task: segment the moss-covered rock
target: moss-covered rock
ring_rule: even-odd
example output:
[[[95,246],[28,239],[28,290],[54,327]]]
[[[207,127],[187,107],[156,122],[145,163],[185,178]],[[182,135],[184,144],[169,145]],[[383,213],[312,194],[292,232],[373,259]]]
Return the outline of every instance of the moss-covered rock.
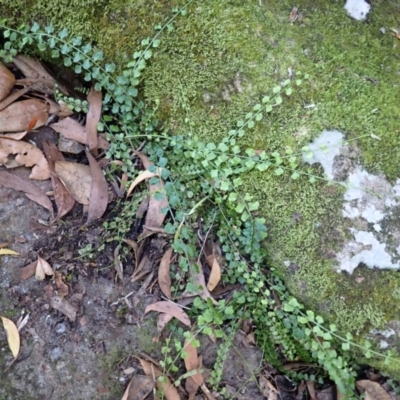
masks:
[[[147,103],[154,104],[160,99],[159,118],[176,133],[195,132],[205,140],[218,141],[259,101],[260,97],[296,71],[307,72],[310,76],[309,82],[298,87],[293,94],[241,139],[242,146],[272,151],[290,148],[296,152],[326,129],[339,129],[360,148],[360,160],[370,173],[384,173],[391,182],[400,176],[398,103],[400,44],[390,32],[390,27],[399,27],[400,7],[396,1],[376,1],[366,22],[359,22],[348,18],[341,2],[302,0],[299,5],[300,17],[293,23],[288,22],[292,4],[288,0],[270,1],[215,0],[190,4],[187,16],[179,17],[173,31],[163,34],[160,46],[146,71],[142,89]],[[343,330],[366,335],[374,328],[384,328],[386,324],[399,319],[400,305],[398,298],[400,279],[398,272],[373,270],[359,267],[352,276],[335,272],[336,261],[334,256],[350,237],[348,221],[342,215],[344,188],[322,182],[310,185],[306,174],[295,181],[286,176],[276,176],[269,171],[248,173],[243,190],[254,193],[261,204],[261,212],[268,222],[269,236],[267,243],[271,265],[280,270],[292,292]],[[183,1],[141,1],[127,2],[123,0],[71,2],[58,0],[49,5],[41,1],[0,0],[3,12],[11,18],[11,23],[36,21],[69,28],[72,32],[98,44],[110,59],[122,66],[129,58],[142,38],[153,34],[153,26],[170,16],[172,6],[183,5]],[[322,170],[314,165],[313,174],[321,174]],[[388,369],[400,371],[396,364]],[[371,134],[379,136],[381,140],[372,139]]]

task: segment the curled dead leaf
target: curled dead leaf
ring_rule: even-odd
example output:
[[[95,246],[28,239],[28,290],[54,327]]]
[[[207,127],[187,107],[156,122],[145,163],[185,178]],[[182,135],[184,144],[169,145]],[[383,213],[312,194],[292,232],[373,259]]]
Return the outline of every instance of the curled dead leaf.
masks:
[[[40,149],[29,143],[25,142],[2,137],[0,140],[0,165],[3,165],[9,168],[20,166],[33,167],[29,179],[46,180],[50,178],[50,173],[47,161]]]
[[[13,74],[11,72],[4,64],[0,62],[0,101],[1,101],[7,97],[13,88],[15,83],[15,78]]]
[[[196,287],[198,288],[198,292],[197,293],[203,300],[207,300],[209,297],[213,303],[217,304],[216,300],[212,297],[209,291],[206,286],[203,270],[202,265],[200,261],[196,262],[198,263],[191,262],[190,265],[190,272],[193,279]]]
[[[19,276],[22,279],[26,280],[35,275],[36,268],[37,264],[37,260],[35,260],[35,261],[29,264],[22,268],[21,268]]]
[[[53,129],[59,133],[64,137],[85,145],[88,145],[88,142],[86,128],[77,121],[69,117],[67,117],[56,123],[48,125]],[[106,150],[109,148],[109,144],[101,134],[98,138],[99,142],[99,148]]]
[[[0,255],[4,255],[19,256],[19,253],[16,252],[12,250],[5,248],[1,248],[0,251]]]
[[[37,280],[41,281],[45,279],[46,275],[50,276],[54,276],[54,272],[52,268],[48,262],[39,256],[38,256],[35,275],[36,280]]]
[[[90,196],[92,188],[92,177],[90,167],[86,165],[64,161],[56,161],[54,165],[55,167],[55,172],[61,180],[71,195],[78,203],[86,205],[90,204]]]
[[[90,172],[92,179],[92,185],[90,193],[90,198],[88,210],[88,215],[87,224],[97,219],[101,218],[106,210],[108,203],[108,187],[107,182],[103,173],[98,163],[95,158],[91,155],[89,151],[85,150],[90,166]]]
[[[68,301],[63,298],[59,296],[53,296],[50,301],[50,303],[51,307],[59,311],[65,315],[73,322],[77,319],[76,318],[77,311]]]
[[[391,396],[387,393],[379,383],[368,380],[360,380],[356,382],[356,386],[358,390],[362,393],[366,392],[366,399],[369,400],[392,400]]]
[[[55,282],[58,292],[61,297],[64,297],[68,295],[69,291],[68,285],[64,282],[63,277],[61,273],[57,271],[55,271],[54,274]]]
[[[185,367],[188,372],[191,371],[199,369],[200,365],[198,356],[197,352],[197,348],[193,346],[192,341],[186,340],[185,339],[184,350],[187,355],[188,356],[184,359]],[[196,373],[190,377],[198,386],[201,386],[204,382],[203,375],[199,372]]]
[[[97,91],[92,87],[87,97],[89,104],[89,109],[86,118],[87,144],[91,153],[97,156],[98,146],[97,125],[99,122],[101,117],[102,103],[102,91]]]
[[[170,300],[171,298],[171,286],[170,267],[171,257],[173,249],[169,248],[165,253],[161,259],[158,274],[158,282],[161,290]]]
[[[53,216],[53,207],[51,202],[47,196],[39,189],[30,182],[4,171],[0,171],[0,185],[16,190],[21,191],[31,200],[34,201],[43,207],[49,210]]]
[[[188,316],[181,307],[180,307],[175,303],[167,301],[161,301],[156,303],[148,305],[145,310],[145,314],[151,311],[155,311],[171,315],[176,318],[186,326],[191,326],[190,320]]]
[[[145,180],[149,179],[153,177],[160,176],[161,172],[161,168],[159,168],[156,173],[151,172],[147,170],[141,172],[134,181],[133,181],[128,190],[126,197],[129,197],[132,192],[137,185]]]
[[[125,391],[121,400],[142,400],[146,399],[153,390],[155,386],[155,383],[152,377],[148,376],[140,375],[136,375],[132,377],[132,378],[128,386]]]
[[[139,359],[142,367],[146,375],[156,380],[156,385],[158,389],[162,392],[166,400],[180,400],[179,394],[175,386],[171,382],[167,376],[163,375],[160,369],[153,364],[149,362],[142,359]]]
[[[18,330],[14,322],[7,318],[2,316],[0,316],[2,320],[4,328],[6,332],[8,344],[11,351],[15,359],[16,357],[17,359],[20,349],[20,338]]]
[[[26,78],[44,79],[50,81],[54,84],[56,83],[56,80],[50,75],[39,61],[30,57],[20,54],[19,54],[13,58],[13,62],[16,67],[24,74]]]
[[[57,207],[57,215],[56,220],[61,218],[65,215],[74,207],[75,203],[74,198],[70,195],[68,191],[62,182],[58,177],[55,172],[55,161],[64,161],[64,157],[54,144],[49,142],[44,141],[43,144],[44,151],[46,155],[48,161],[49,169],[51,173],[51,180],[54,192],[54,197]]]
[[[208,283],[207,284],[207,289],[210,291],[214,290],[220,281],[221,279],[221,269],[220,264],[218,260],[218,257],[214,254],[212,254],[207,257],[207,261],[210,266],[211,263],[211,271]]]
[[[26,100],[22,100],[11,104],[2,110],[0,112],[0,126],[2,132],[18,132],[26,130],[32,118],[36,117],[37,119],[35,126],[36,128],[45,124],[48,118],[48,111],[49,107],[48,104],[37,99],[30,99]]]

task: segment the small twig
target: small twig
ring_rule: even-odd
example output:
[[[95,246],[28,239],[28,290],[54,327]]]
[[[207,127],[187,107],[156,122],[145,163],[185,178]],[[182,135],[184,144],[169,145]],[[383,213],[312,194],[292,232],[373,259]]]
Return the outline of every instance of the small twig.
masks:
[[[189,310],[192,309],[188,307],[172,301],[166,297],[165,296],[161,296],[161,298],[162,298],[166,301],[174,304],[180,307],[180,308]]]

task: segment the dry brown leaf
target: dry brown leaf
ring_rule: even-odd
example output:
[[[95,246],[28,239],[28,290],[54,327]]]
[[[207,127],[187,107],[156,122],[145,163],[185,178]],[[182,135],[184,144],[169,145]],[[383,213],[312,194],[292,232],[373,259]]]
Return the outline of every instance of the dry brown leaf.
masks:
[[[68,139],[73,140],[84,145],[88,145],[87,140],[87,135],[86,128],[76,121],[69,117],[67,117],[56,123],[48,125],[53,129],[59,133],[64,137]],[[98,138],[99,142],[99,148],[106,150],[109,148],[109,144],[101,134]]]
[[[4,109],[0,111],[0,128],[2,132],[19,132],[27,129],[29,123],[34,116],[38,119],[35,128],[44,125],[48,118],[48,111],[49,107],[47,103],[41,101],[36,99],[27,99],[29,100],[24,100],[13,103]]]
[[[126,197],[129,197],[132,192],[137,185],[143,181],[147,179],[149,179],[153,177],[159,176],[159,171],[161,174],[161,169],[159,168],[156,174],[147,170],[141,172],[132,183],[129,188],[127,193]]]
[[[209,297],[215,305],[217,304],[216,300],[212,297],[209,291],[206,286],[203,270],[202,265],[200,261],[196,262],[198,263],[191,262],[190,265],[190,272],[193,279],[196,287],[198,288],[198,292],[197,293],[203,300],[207,300]]]
[[[6,332],[8,344],[11,351],[15,359],[16,357],[17,359],[20,349],[20,338],[18,330],[14,322],[7,318],[2,316],[0,316],[2,320],[4,328]]]
[[[100,121],[102,108],[102,91],[97,91],[92,87],[87,97],[89,104],[89,110],[86,117],[87,143],[90,151],[93,155],[97,155],[98,148],[98,144],[97,125]]]
[[[21,268],[19,276],[22,279],[26,280],[35,275],[36,268],[37,264],[37,260],[35,260],[35,261],[29,264],[22,268]]]
[[[171,315],[176,318],[180,321],[186,326],[190,326],[190,320],[186,313],[185,313],[183,309],[176,304],[172,302],[165,301],[161,301],[156,303],[148,305],[145,310],[145,314],[151,311],[155,311],[168,314]]]
[[[139,280],[142,278],[152,270],[154,262],[153,257],[149,257],[149,253],[145,253],[143,257],[140,258],[140,262],[136,267],[133,274],[131,276],[131,281],[134,282]]]
[[[103,173],[98,163],[89,151],[85,150],[86,155],[89,161],[90,166],[90,170],[92,178],[92,186],[90,194],[90,198],[88,210],[88,214],[87,225],[97,219],[101,218],[106,210],[108,203],[108,187],[107,182]]]
[[[33,167],[29,179],[46,180],[50,178],[50,173],[47,161],[42,152],[35,146],[29,143],[6,138],[0,138],[0,163],[8,168],[18,166]]]
[[[28,86],[24,88],[16,91],[12,93],[5,98],[1,101],[0,102],[0,111],[4,109],[19,98],[28,92],[31,88]],[[0,81],[0,91],[1,89],[1,79]]]
[[[39,256],[38,257],[35,274],[36,281],[37,280],[41,281],[45,279],[46,275],[50,276],[54,276],[54,272],[52,268],[48,262]]]
[[[13,74],[11,72],[4,64],[0,62],[0,101],[1,101],[7,97],[13,88],[15,83],[15,78]]]
[[[160,177],[158,184],[150,185],[150,197],[148,209],[144,225],[154,228],[160,228],[165,220],[166,214],[161,211],[168,207],[168,201],[164,189],[164,183]],[[151,163],[147,156],[135,150],[132,151],[140,158],[145,169],[147,170],[154,163]],[[152,233],[152,232],[145,228],[139,238],[141,239]],[[163,196],[161,200],[157,200],[154,195],[156,192],[162,193]],[[163,169],[157,168],[156,175],[160,176]],[[129,196],[134,187],[132,184],[128,191],[127,197]]]
[[[161,259],[158,274],[158,282],[161,290],[170,300],[171,298],[171,288],[170,265],[173,248],[169,248],[165,253]]]
[[[9,249],[3,248],[1,248],[0,251],[0,255],[4,255],[19,256],[19,255],[20,254],[15,251]]]
[[[37,203],[50,211],[53,216],[53,207],[51,202],[47,196],[43,192],[30,182],[4,171],[0,171],[0,185],[17,190],[22,192],[31,200]]]
[[[162,376],[163,380],[156,379],[156,385],[158,389],[162,392],[166,400],[180,400],[179,394],[175,386],[170,382],[169,378],[162,374],[162,372],[153,364],[149,362],[142,359],[139,360],[146,375],[154,379]]]
[[[64,282],[63,277],[61,273],[57,271],[55,271],[54,274],[55,283],[58,290],[59,295],[62,297],[64,297],[68,295],[69,291],[68,285]]]
[[[65,118],[71,116],[74,112],[75,111],[71,110],[65,102],[61,100],[58,100],[59,108],[60,108],[58,113],[57,114],[58,117],[61,118]]]
[[[145,169],[149,169],[150,165],[154,164],[149,160],[147,156],[140,152],[133,149],[132,151],[139,157],[142,162],[143,166]]]
[[[74,198],[70,195],[68,191],[62,182],[58,177],[55,172],[55,161],[64,161],[64,157],[54,144],[44,141],[43,146],[48,162],[49,168],[51,175],[51,179],[52,185],[54,192],[54,197],[57,207],[57,215],[55,221],[61,218],[68,213],[72,209],[75,204]]]
[[[144,225],[149,226],[153,228],[160,228],[162,225],[166,217],[166,213],[163,213],[162,210],[168,208],[168,200],[164,190],[164,182],[160,179],[158,184],[154,185],[150,185],[150,197],[148,210],[146,216]],[[152,233],[149,229],[144,228],[140,238],[142,238]],[[162,198],[159,200],[155,198],[155,192],[162,192]]]
[[[214,396],[207,387],[205,383],[202,386],[201,384],[201,388],[204,394],[207,398],[209,400],[216,400],[216,398]]]
[[[356,386],[358,390],[362,393],[365,391],[366,395],[365,399],[368,400],[391,400],[391,396],[385,391],[379,383],[368,380],[360,380],[356,382]]]
[[[196,370],[200,368],[199,358],[198,357],[197,350],[198,349],[193,346],[191,341],[185,340],[184,349],[188,356],[184,359],[185,367],[188,372],[191,371]],[[198,385],[198,387],[202,385],[204,382],[203,375],[199,372],[195,373],[197,374],[191,376],[192,380]]]
[[[21,315],[17,322],[16,327],[17,325],[18,332],[19,332],[27,325],[30,315],[30,313],[27,313],[25,316]]]
[[[214,290],[220,281],[221,279],[221,269],[220,265],[218,261],[218,257],[214,254],[212,254],[206,258],[210,266],[211,263],[211,271],[209,279],[207,286],[207,289],[210,291]]]
[[[88,205],[90,201],[90,196],[92,188],[92,177],[90,167],[86,165],[64,161],[55,161],[55,172],[61,180],[73,198],[80,204]]]
[[[67,316],[73,323],[76,319],[77,310],[66,300],[63,298],[59,296],[53,296],[50,301],[50,303],[51,307],[59,311],[63,314]]]
[[[7,133],[0,135],[0,138],[11,139],[16,140],[20,140],[25,137],[28,132],[27,129],[26,131],[14,133]]]
[[[124,239],[122,240],[130,246],[131,246],[134,252],[135,258],[135,264],[134,273],[139,263],[138,254],[138,245],[136,241],[128,239]]]
[[[52,82],[53,87],[56,81],[46,70],[39,61],[21,54],[14,57],[13,62],[16,67],[24,74],[26,78],[41,79],[48,80],[46,81]]]
[[[259,380],[259,386],[262,393],[264,397],[265,397],[269,400],[277,400],[279,392],[278,391],[274,386],[267,378],[262,375],[260,375]]]
[[[160,313],[158,317],[157,325],[157,329],[159,333],[160,333],[167,324],[173,317],[172,315],[163,313]],[[177,304],[182,306],[186,306],[192,303],[197,296],[194,296],[190,297],[186,297],[179,300]]]
[[[125,391],[121,400],[142,400],[146,399],[148,395],[152,392],[155,386],[155,382],[154,382],[152,377],[148,376],[140,375],[136,375],[132,377],[132,378],[128,386]]]
[[[308,380],[307,379],[306,384],[310,398],[312,400],[318,400],[317,397],[315,389],[315,385],[313,381]]]

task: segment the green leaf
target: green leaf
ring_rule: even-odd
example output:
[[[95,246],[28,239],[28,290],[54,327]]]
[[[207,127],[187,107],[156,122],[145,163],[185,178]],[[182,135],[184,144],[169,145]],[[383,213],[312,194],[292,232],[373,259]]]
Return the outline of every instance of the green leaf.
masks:
[[[238,203],[235,208],[235,211],[240,214],[244,211],[245,207],[245,204],[243,203]]]
[[[68,30],[65,28],[64,28],[58,33],[58,37],[61,39],[65,39],[68,35]]]
[[[298,79],[296,81],[296,85],[299,86],[302,84],[302,80]]]
[[[238,196],[236,192],[232,192],[229,194],[228,201],[233,202],[235,202],[236,201]]]
[[[265,108],[265,110],[267,113],[271,112],[273,108],[271,104],[268,104]]]
[[[281,90],[281,86],[275,86],[273,89],[273,93],[276,94],[280,92]]]
[[[253,211],[258,210],[260,205],[258,201],[254,202],[248,204],[249,211]]]
[[[280,105],[282,102],[282,98],[281,96],[277,96],[275,99],[275,103],[278,105]]]
[[[72,65],[72,59],[70,57],[66,57],[65,59],[64,57],[64,64],[67,68],[68,67]]]
[[[114,72],[116,67],[114,63],[107,63],[105,66],[105,71],[109,73],[113,73]]]
[[[307,310],[306,313],[309,320],[310,321],[314,321],[314,312],[310,310]]]
[[[230,149],[229,148],[225,143],[221,143],[218,145],[218,149],[222,152],[226,152]]]
[[[262,104],[263,102],[264,104],[269,102],[270,101],[270,97],[268,96],[264,96],[262,100]]]
[[[291,178],[291,179],[295,180],[299,178],[300,176],[300,174],[296,171],[292,173]]]
[[[103,59],[103,52],[101,51],[96,51],[93,55],[92,57],[94,61],[99,61]]]
[[[343,343],[342,344],[342,348],[345,352],[346,351],[350,350],[350,344],[347,342]]]
[[[221,181],[220,188],[221,190],[226,191],[230,189],[230,185],[229,181]]]
[[[284,172],[284,170],[280,167],[276,169],[275,168],[274,174],[275,172],[275,175],[279,176],[283,174]]]
[[[290,96],[292,93],[292,88],[290,87],[285,90],[287,91],[285,91],[287,96]]]
[[[297,317],[299,323],[303,324],[307,324],[308,323],[308,319],[304,317],[300,316]]]
[[[34,22],[34,23],[31,28],[30,27],[31,32],[35,33],[40,29],[40,25],[36,22]]]
[[[292,306],[288,303],[284,303],[284,311],[289,312],[290,312],[294,311],[294,307]]]

